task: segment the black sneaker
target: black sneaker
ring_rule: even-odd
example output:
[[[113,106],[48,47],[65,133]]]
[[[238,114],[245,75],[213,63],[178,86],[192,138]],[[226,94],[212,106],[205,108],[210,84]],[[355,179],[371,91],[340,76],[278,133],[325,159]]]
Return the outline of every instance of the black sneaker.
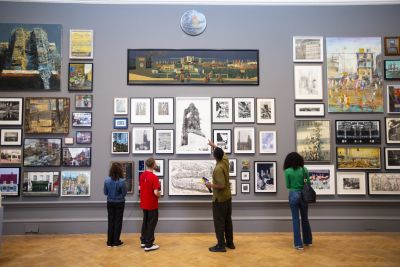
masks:
[[[115,247],[119,247],[123,246],[124,242],[120,241],[118,243],[113,245]]]
[[[214,246],[209,248],[209,251],[212,252],[226,252],[225,246],[222,246],[216,245]]]
[[[235,247],[234,243],[228,243],[227,242],[226,247],[230,249],[235,249]]]

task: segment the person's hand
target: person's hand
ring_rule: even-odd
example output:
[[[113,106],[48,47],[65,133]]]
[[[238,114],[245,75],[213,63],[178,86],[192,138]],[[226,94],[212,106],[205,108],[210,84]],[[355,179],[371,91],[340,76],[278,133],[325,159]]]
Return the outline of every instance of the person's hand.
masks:
[[[208,141],[208,145],[212,147],[213,148],[217,147],[216,146],[209,138]]]
[[[205,183],[205,186],[210,189],[212,188],[212,184],[210,182],[206,182],[208,183]]]

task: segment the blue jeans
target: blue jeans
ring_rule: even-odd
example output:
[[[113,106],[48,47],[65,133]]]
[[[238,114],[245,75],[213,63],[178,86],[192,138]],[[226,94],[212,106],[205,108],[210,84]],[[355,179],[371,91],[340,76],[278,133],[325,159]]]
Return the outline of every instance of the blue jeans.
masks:
[[[308,218],[308,203],[304,203],[301,198],[301,191],[289,191],[289,204],[291,209],[293,226],[294,240],[294,247],[302,247],[304,241],[304,244],[312,244],[312,234],[311,229]],[[299,210],[301,215],[301,225],[303,237],[303,243],[300,234],[300,225]]]

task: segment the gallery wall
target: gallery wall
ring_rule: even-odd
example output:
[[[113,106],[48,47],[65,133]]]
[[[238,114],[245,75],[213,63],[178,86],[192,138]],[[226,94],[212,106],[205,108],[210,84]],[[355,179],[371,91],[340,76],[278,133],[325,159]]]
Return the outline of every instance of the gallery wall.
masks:
[[[3,200],[4,212],[4,234],[12,234],[28,232],[51,233],[73,233],[100,232],[106,229],[106,198],[103,194],[103,183],[110,161],[120,160],[135,161],[135,181],[134,194],[128,195],[125,213],[124,232],[138,232],[142,213],[138,206],[137,169],[139,160],[146,159],[148,155],[111,155],[110,151],[113,126],[113,97],[251,97],[276,99],[276,124],[262,125],[255,124],[257,140],[259,130],[277,130],[277,154],[251,155],[230,154],[231,158],[237,158],[237,195],[233,197],[233,214],[235,231],[287,231],[291,229],[290,215],[282,167],[285,156],[295,148],[294,83],[293,75],[292,36],[357,37],[379,37],[400,35],[399,5],[377,6],[280,7],[276,6],[247,7],[239,6],[148,6],[10,3],[0,3],[0,23],[25,23],[62,24],[62,46],[61,91],[53,92],[0,92],[1,97],[31,97],[35,96],[70,97],[72,111],[75,93],[69,92],[67,87],[69,36],[69,29],[94,29],[94,67],[92,144],[91,181],[91,197],[9,197]],[[195,49],[259,49],[260,86],[127,86],[127,50],[136,48]],[[372,196],[367,194],[359,196],[319,196],[317,204],[313,204],[310,209],[311,225],[318,231],[400,231],[398,210],[400,206],[400,196]],[[155,159],[165,159],[164,196],[160,201],[160,219],[158,230],[166,232],[196,232],[213,231],[210,200],[209,196],[168,196],[168,159],[211,159],[211,155],[154,155]],[[254,161],[277,161],[277,193],[254,193]],[[181,15],[186,11],[194,8],[205,14],[207,19],[207,27],[204,33],[195,37],[187,35],[182,31],[179,24]],[[331,135],[333,140],[335,120],[380,120],[383,128],[385,113],[326,113],[325,118],[331,121]],[[250,160],[250,194],[240,194],[240,180],[241,162],[244,158]],[[225,124],[213,124],[212,129],[232,129],[243,125]],[[157,129],[175,129],[174,124],[166,125],[150,125]],[[76,129],[70,126],[70,133],[59,137],[73,137]],[[332,141],[332,164],[335,164],[335,145]],[[326,81],[324,83],[324,103],[327,103]],[[382,131],[382,154],[385,146],[384,136]],[[384,82],[384,92],[387,84],[396,84]],[[325,78],[326,61],[323,65]]]

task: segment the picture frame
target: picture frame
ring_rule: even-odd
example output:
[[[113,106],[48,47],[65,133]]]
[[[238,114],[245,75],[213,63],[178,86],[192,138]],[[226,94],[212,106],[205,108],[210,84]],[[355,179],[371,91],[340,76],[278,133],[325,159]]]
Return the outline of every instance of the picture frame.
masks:
[[[157,166],[157,170],[156,168],[153,172],[156,176],[161,177],[165,176],[164,175],[164,159],[155,159],[156,164]]]
[[[365,195],[366,193],[366,173],[364,172],[337,172],[337,194],[340,195]]]
[[[88,128],[92,127],[92,112],[72,112],[72,126],[75,127],[84,127]]]
[[[76,144],[91,144],[92,142],[92,131],[76,131]]]
[[[0,191],[2,196],[19,196],[20,191],[19,190],[20,180],[21,168],[19,167],[0,167]]]
[[[25,138],[23,146],[23,167],[57,167],[61,166],[62,138]]]
[[[400,56],[400,37],[398,36],[396,37],[384,37],[384,46],[385,56]]]
[[[133,128],[132,129],[132,154],[153,154],[153,127],[135,127]]]
[[[0,145],[3,146],[21,146],[22,142],[22,129],[4,129],[4,128],[0,130]]]
[[[324,62],[324,47],[323,36],[293,36],[293,62]]]
[[[259,131],[259,153],[262,154],[276,154],[277,152],[277,136],[276,131]]]
[[[312,188],[314,189],[317,195],[335,195],[335,166],[333,165],[307,165],[305,166],[308,171]]]
[[[138,165],[139,166],[138,169],[139,172],[144,172],[146,169],[145,164],[145,160],[139,160]]]
[[[296,103],[294,104],[295,110],[295,117],[325,117],[325,104],[323,103]]]
[[[60,171],[23,171],[22,190],[22,195],[25,196],[60,196]]]
[[[299,154],[303,156],[305,162],[331,162],[331,147],[330,120],[295,120],[296,140],[296,150]]]
[[[229,161],[229,177],[236,177],[237,175],[237,159],[228,159]]]
[[[155,140],[156,154],[173,154],[174,152],[174,130],[172,129],[156,129],[155,132]]]
[[[123,172],[123,177],[125,178],[125,182],[127,189],[127,193],[129,194],[133,194],[134,192],[134,162],[130,161],[111,161],[110,166],[114,163],[118,163],[121,164]]]
[[[241,181],[250,181],[250,171],[242,171],[241,174]]]
[[[69,63],[68,74],[68,91],[93,91],[93,63]]]
[[[89,197],[90,195],[91,175],[91,171],[76,170],[70,171],[63,170],[61,173],[61,197]]]
[[[247,97],[243,98],[235,98],[234,100],[235,104],[235,108],[234,113],[235,123],[254,123],[255,121],[255,98]]]
[[[0,147],[0,165],[17,165],[22,163],[22,149],[20,148],[14,148]]]
[[[374,172],[370,172],[368,173],[369,195],[400,195],[400,188],[397,186],[400,182],[400,173],[398,172],[382,173]]]
[[[384,149],[385,157],[385,169],[388,170],[400,170],[400,149],[399,147],[393,148],[389,147],[385,147]]]
[[[163,196],[164,196],[164,179],[159,179],[160,187],[160,195]]]
[[[215,97],[213,98],[212,99],[212,123],[232,123],[233,121],[233,98],[229,97]]]
[[[238,195],[237,194],[237,185],[236,180],[232,179],[229,179],[230,187],[231,191],[231,195],[234,196]]]
[[[78,109],[92,109],[93,105],[93,95],[89,94],[79,94],[75,95],[75,108]]]
[[[128,98],[126,97],[115,97],[114,100],[114,106],[113,104],[114,110],[114,115],[128,115]]]
[[[128,118],[120,118],[116,117],[118,118],[113,118],[113,128],[116,129],[128,129],[129,121],[128,123]]]
[[[74,138],[72,137],[65,137],[64,140],[64,144],[67,145],[73,145],[74,143]]]
[[[323,100],[323,82],[322,65],[308,64],[307,65],[303,64],[294,65],[294,82],[295,100]]]
[[[373,169],[371,170],[381,169],[381,151],[380,147],[359,147],[354,146],[340,147],[336,147],[337,169],[340,170],[358,170]]]
[[[248,183],[242,183],[241,186],[241,192],[242,194],[246,194],[250,193],[250,184]]]
[[[170,97],[160,98],[159,97],[155,97],[154,99],[153,97],[153,123],[156,124],[173,124],[174,122],[174,98]]]
[[[275,98],[257,98],[257,112],[256,110],[257,118],[257,124],[275,124]]]
[[[111,133],[111,154],[129,154],[129,132],[116,131]]]
[[[255,193],[276,193],[277,191],[277,165],[276,161],[255,161],[254,164],[254,185]]]
[[[151,98],[131,98],[130,101],[130,106],[131,110],[130,115],[130,123],[133,124],[150,124],[151,122]]]
[[[400,80],[400,70],[399,72],[400,66],[400,59],[395,59],[397,60],[384,60],[384,79],[387,80],[396,80],[396,81]]]
[[[400,114],[400,84],[396,84],[398,85],[387,85],[387,113],[392,114]]]
[[[335,134],[336,144],[372,144],[381,144],[381,133],[380,120],[335,120]]]
[[[255,153],[255,131],[254,127],[235,127],[234,130],[234,153],[239,154],[251,154]]]
[[[91,165],[91,156],[92,154],[91,147],[63,147],[62,150],[62,166],[67,167],[90,167]]]
[[[17,97],[1,97],[0,100],[0,125],[4,126],[2,125],[20,126],[22,125],[23,113],[23,98]]]
[[[385,129],[386,135],[385,133],[386,139],[386,143],[389,144],[400,144],[400,118],[398,117],[385,117]]]
[[[230,129],[224,130],[226,129],[214,129],[213,132],[213,142],[219,147],[224,150],[225,153],[228,154],[232,153],[232,132]]]
[[[92,60],[94,55],[93,56],[94,48],[93,50],[94,36],[94,31],[89,29],[70,29],[69,44],[69,58],[71,59]]]

